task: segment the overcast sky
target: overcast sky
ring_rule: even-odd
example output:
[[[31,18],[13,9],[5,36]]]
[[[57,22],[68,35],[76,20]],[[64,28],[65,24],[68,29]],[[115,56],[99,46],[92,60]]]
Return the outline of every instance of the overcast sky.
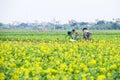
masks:
[[[53,20],[55,18],[57,20],[61,21],[63,23],[68,21],[69,20],[73,19],[79,21],[95,21],[95,19],[101,19],[108,20],[112,20],[112,18],[120,18],[120,0],[0,0],[0,22],[2,22],[7,23],[16,21],[25,22],[32,22],[36,20],[40,21],[45,21],[47,22]]]

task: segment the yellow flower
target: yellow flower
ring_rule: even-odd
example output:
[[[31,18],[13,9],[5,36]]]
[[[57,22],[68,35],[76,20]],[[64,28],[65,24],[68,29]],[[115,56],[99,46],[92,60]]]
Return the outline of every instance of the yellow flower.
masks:
[[[87,66],[85,66],[84,65],[83,70],[87,72],[88,70]]]
[[[10,66],[11,67],[15,67],[17,65],[15,63],[11,63]]]
[[[100,60],[98,63],[101,67],[103,64]]]
[[[0,80],[5,80],[4,75],[4,73],[0,73]]]
[[[114,64],[110,66],[110,68],[111,70],[116,69],[117,69],[117,68],[116,64]]]
[[[65,57],[69,57],[67,56],[71,55],[67,52],[64,53]]]
[[[110,71],[109,73],[108,71],[107,76],[110,77],[111,75]]]
[[[102,59],[102,55],[100,53],[98,56],[99,59]]]
[[[92,65],[96,64],[96,60],[93,59],[88,62],[89,65]]]
[[[11,77],[13,80],[18,80],[19,76],[15,74]]]
[[[90,80],[94,80],[94,76],[92,76],[91,75]]]
[[[102,72],[105,72],[106,70],[106,68],[100,68],[101,73]]]
[[[87,78],[85,77],[83,77],[82,80],[87,80]]]
[[[81,71],[77,70],[74,72],[78,73]]]
[[[29,75],[30,72],[29,69],[26,69],[24,70],[26,75]]]
[[[51,60],[54,60],[54,57],[52,56],[48,58]]]
[[[106,76],[105,78],[105,75],[99,75],[97,78],[97,80],[105,80]]]
[[[60,61],[56,61],[56,65],[59,65],[60,63]]]
[[[74,70],[70,67],[69,69],[68,67],[68,71],[71,72]]]
[[[87,80],[86,75],[87,74],[83,74],[81,75],[82,79],[83,80]]]
[[[68,80],[66,76],[65,76],[61,79],[64,80]]]
[[[50,69],[49,67],[48,69],[44,71],[47,73],[51,73],[52,71],[51,67]]]
[[[63,70],[66,68],[66,63],[62,63],[64,64],[60,64],[60,69]]]
[[[42,67],[38,66],[37,68],[37,72],[38,70],[39,72],[43,70]]]
[[[36,77],[34,77],[33,80],[40,80]]]

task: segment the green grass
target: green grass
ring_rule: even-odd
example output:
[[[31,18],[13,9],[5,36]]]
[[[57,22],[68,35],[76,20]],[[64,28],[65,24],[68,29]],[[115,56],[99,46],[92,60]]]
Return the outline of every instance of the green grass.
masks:
[[[67,31],[47,31],[31,30],[0,30],[0,40],[4,41],[9,40],[7,41],[11,40],[14,41],[12,40],[17,41],[21,40],[26,41],[45,41],[54,40],[58,39],[64,41],[66,40]],[[93,40],[119,40],[120,38],[120,30],[92,30],[90,31],[92,34],[91,36]],[[77,31],[81,36],[82,39],[82,31],[78,30]]]

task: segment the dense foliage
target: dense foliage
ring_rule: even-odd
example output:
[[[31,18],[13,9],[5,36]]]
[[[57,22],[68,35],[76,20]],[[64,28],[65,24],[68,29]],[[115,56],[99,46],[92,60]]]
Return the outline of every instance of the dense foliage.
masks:
[[[68,23],[64,24],[60,24],[60,22],[52,22],[54,23],[50,22],[46,22],[36,23],[37,22],[32,23],[28,23],[22,22],[24,23],[18,23],[6,24],[0,23],[0,29],[14,29],[12,30],[16,29],[20,29],[35,30],[62,30],[73,29],[74,28],[80,30],[84,27],[86,27],[92,30],[120,30],[120,21],[118,22],[99,20],[100,21],[89,23],[91,22],[78,22],[73,20]]]
[[[69,39],[66,39],[66,32],[64,31],[41,31],[43,32],[37,31],[18,31],[0,30],[0,80],[119,80],[120,78],[120,51],[119,53],[120,47],[120,31],[91,31],[92,33],[92,40],[86,41],[82,39],[79,40],[74,42],[70,42]],[[81,31],[77,31],[81,34],[82,35]]]

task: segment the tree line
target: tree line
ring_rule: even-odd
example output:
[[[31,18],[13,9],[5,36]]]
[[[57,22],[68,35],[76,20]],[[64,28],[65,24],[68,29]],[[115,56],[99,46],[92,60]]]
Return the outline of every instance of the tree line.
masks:
[[[63,30],[74,29],[72,28],[80,30],[81,29],[85,27],[91,30],[120,30],[120,20],[119,22],[117,21],[109,21],[99,20],[95,22],[92,23],[88,22],[79,22],[74,20],[70,20],[68,23],[62,24],[58,21],[52,22],[43,22],[39,23],[37,22],[31,23],[27,23],[23,22],[19,23],[5,24],[0,22],[0,29],[11,29],[9,30],[13,29],[11,30],[20,29],[35,30]]]

